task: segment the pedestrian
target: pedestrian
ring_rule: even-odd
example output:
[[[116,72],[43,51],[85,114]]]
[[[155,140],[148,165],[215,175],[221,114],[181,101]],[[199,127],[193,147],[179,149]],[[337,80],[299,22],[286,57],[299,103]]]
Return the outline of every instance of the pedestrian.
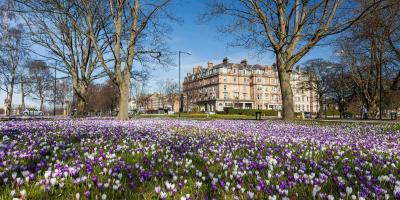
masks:
[[[363,119],[368,119],[368,110],[366,105],[363,105]]]

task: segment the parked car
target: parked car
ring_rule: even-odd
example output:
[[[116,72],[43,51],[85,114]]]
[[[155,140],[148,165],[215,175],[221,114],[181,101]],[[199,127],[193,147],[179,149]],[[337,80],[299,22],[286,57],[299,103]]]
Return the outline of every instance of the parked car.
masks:
[[[24,116],[43,116],[44,114],[43,112],[34,108],[28,108],[24,110],[23,113]]]
[[[117,116],[119,112],[118,110],[115,110],[111,112],[111,116]]]
[[[311,112],[304,112],[303,114],[303,118],[306,119],[311,119],[312,117],[312,116]]]

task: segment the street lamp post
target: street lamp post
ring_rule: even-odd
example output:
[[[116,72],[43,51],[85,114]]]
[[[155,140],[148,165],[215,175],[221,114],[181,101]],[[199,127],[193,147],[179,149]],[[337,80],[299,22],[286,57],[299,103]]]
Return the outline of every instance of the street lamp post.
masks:
[[[57,90],[57,69],[55,65],[54,70],[54,92],[53,107],[53,115],[56,116],[56,106]],[[57,63],[56,64],[57,66]]]
[[[180,83],[181,77],[181,54],[183,53],[189,55],[193,55],[190,52],[178,51],[179,63],[179,78],[178,82],[179,88],[179,106],[178,117],[182,116],[181,115],[182,109],[182,102],[181,85],[181,81]]]

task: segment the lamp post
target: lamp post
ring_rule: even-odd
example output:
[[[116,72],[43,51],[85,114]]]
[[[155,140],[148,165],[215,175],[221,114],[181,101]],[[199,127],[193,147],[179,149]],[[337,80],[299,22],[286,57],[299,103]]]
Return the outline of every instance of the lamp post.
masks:
[[[56,66],[57,68],[57,62],[56,65],[54,68],[54,92],[53,107],[53,115],[56,116],[56,106],[57,90],[57,70]]]
[[[182,54],[193,55],[190,52],[178,51],[179,63],[179,78],[178,82],[179,88],[179,106],[178,117],[182,116],[181,115],[182,107],[182,102],[181,85],[180,81],[181,79],[181,54],[184,53]]]

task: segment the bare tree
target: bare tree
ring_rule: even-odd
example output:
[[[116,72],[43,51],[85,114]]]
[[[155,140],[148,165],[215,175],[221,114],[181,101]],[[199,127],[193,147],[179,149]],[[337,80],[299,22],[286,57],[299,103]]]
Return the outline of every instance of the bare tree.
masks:
[[[381,37],[385,37],[384,40],[386,41],[387,51],[389,55],[387,55],[388,63],[394,66],[395,76],[390,87],[393,90],[400,90],[400,3],[395,0],[390,0],[387,4],[389,5],[384,8],[375,12],[378,17],[373,20],[379,20],[380,27],[386,27],[387,33],[386,35],[381,35]]]
[[[13,11],[14,5],[13,1],[5,1],[5,3],[0,6],[0,61],[1,67],[0,71],[1,75],[1,83],[0,89],[6,92],[7,96],[6,108],[7,106],[6,114],[10,116],[12,109],[12,104],[15,84],[16,84],[18,76],[17,72],[26,54],[26,43],[23,34],[24,34],[22,25],[19,21],[17,15]]]
[[[225,32],[233,33],[238,36],[233,45],[256,48],[260,55],[270,50],[275,54],[276,64],[280,83],[283,107],[283,119],[294,119],[293,98],[293,93],[290,84],[290,76],[294,65],[324,38],[341,32],[347,29],[370,11],[378,6],[381,1],[372,1],[362,10],[356,1],[328,0],[319,0],[315,1],[295,0],[291,1],[283,0],[235,0],[233,1],[211,1],[209,8],[202,17],[204,20],[210,17],[228,16],[232,23],[222,29]]]
[[[323,105],[325,101],[327,93],[329,92],[330,77],[333,75],[331,68],[336,66],[337,64],[321,59],[313,59],[305,62],[304,66],[305,70],[309,76],[308,80],[301,82],[299,86],[301,89],[310,90],[316,92],[318,96],[319,108],[318,115],[317,113],[317,118],[321,118],[323,114]]]
[[[354,85],[352,81],[351,74],[352,73],[350,69],[346,65],[336,64],[337,65],[333,65],[330,69],[330,74],[327,78],[328,88],[328,93],[326,94],[326,98],[330,100],[331,100],[337,104],[339,108],[340,116],[342,119],[344,116],[344,112],[346,111],[347,103],[352,98],[354,97],[354,92],[355,90]]]
[[[118,89],[112,81],[108,80],[103,84],[94,84],[89,87],[90,92],[89,99],[89,109],[96,112],[99,111],[103,113],[105,113],[103,112],[111,113],[117,108],[118,104],[119,97],[118,93]]]
[[[92,1],[82,1],[82,6],[87,16],[86,20],[89,31],[89,35],[100,61],[101,65],[104,69],[110,78],[117,86],[119,90],[119,111],[117,119],[122,120],[128,119],[128,107],[130,82],[133,69],[134,60],[143,61],[139,55],[149,53],[150,57],[157,59],[161,57],[157,40],[152,40],[156,43],[145,43],[149,38],[155,34],[158,36],[165,34],[161,30],[162,24],[157,22],[157,18],[169,18],[170,16],[165,9],[171,0],[161,0],[150,2],[142,0],[140,5],[138,0],[129,1],[123,0],[110,0],[99,6],[103,8],[108,8],[106,11],[102,10],[103,19],[103,23],[110,24],[109,26],[103,26],[102,34],[106,35],[107,41],[107,47],[110,52],[109,56],[113,58],[113,64],[107,65],[106,55],[103,54],[92,23],[96,20],[93,16],[91,8],[93,8]],[[111,19],[111,23],[106,23],[107,19]],[[153,37],[156,38],[163,38],[161,37]]]
[[[32,85],[29,76],[29,69],[27,65],[25,64],[24,68],[20,69],[18,74],[19,90],[19,91],[21,95],[21,108],[23,111],[26,107],[25,102],[26,97],[30,94],[32,93]]]
[[[71,94],[71,89],[70,84],[71,86],[71,80],[69,79],[64,79],[66,78],[58,80],[57,79],[56,85],[57,83],[55,92],[54,89],[54,87],[51,91],[49,100],[53,101],[57,105],[61,105],[61,108],[64,108],[65,101],[72,99]],[[54,84],[53,82],[52,84]]]
[[[356,87],[356,93],[360,96],[363,103],[368,109],[370,116],[376,116],[378,112],[382,112],[381,103],[384,89],[382,77],[383,72],[387,66],[389,59],[387,41],[391,33],[391,25],[386,24],[388,16],[384,15],[386,9],[391,8],[391,3],[386,7],[375,10],[352,27],[347,35],[342,37],[339,41],[340,45],[339,51],[342,64],[350,67],[352,71],[351,77]]]
[[[16,0],[20,3],[24,18],[29,28],[32,41],[37,45],[46,49],[50,54],[43,55],[36,52],[36,54],[49,60],[61,63],[63,68],[57,69],[66,74],[71,74],[73,90],[78,102],[78,115],[82,115],[86,110],[88,99],[88,87],[92,81],[101,78],[105,75],[103,70],[98,65],[98,58],[94,52],[92,41],[89,38],[89,27],[86,23],[86,16],[78,5],[80,4],[80,0],[71,1],[63,0],[52,0],[48,1],[40,0]],[[104,39],[99,33],[101,29],[100,24],[96,23],[97,15],[92,15],[93,19],[90,25],[91,30],[98,43],[98,49],[100,53],[104,53]]]
[[[165,94],[167,99],[167,103],[170,105],[171,105],[172,110],[174,110],[174,103],[177,97],[179,97],[178,88],[179,86],[177,82],[170,79],[167,79],[165,82]]]
[[[28,63],[29,69],[29,74],[30,74],[29,78],[32,85],[32,93],[30,94],[33,99],[36,99],[40,101],[40,110],[43,111],[45,101],[51,101],[51,99],[47,98],[46,97],[50,96],[52,91],[53,82],[54,78],[52,77],[52,73],[50,72],[49,67],[44,61],[38,60],[33,60]]]
[[[148,84],[148,80],[145,76],[144,78],[134,78],[132,83],[131,94],[131,100],[135,100],[138,111],[145,109],[148,99],[147,90]]]

